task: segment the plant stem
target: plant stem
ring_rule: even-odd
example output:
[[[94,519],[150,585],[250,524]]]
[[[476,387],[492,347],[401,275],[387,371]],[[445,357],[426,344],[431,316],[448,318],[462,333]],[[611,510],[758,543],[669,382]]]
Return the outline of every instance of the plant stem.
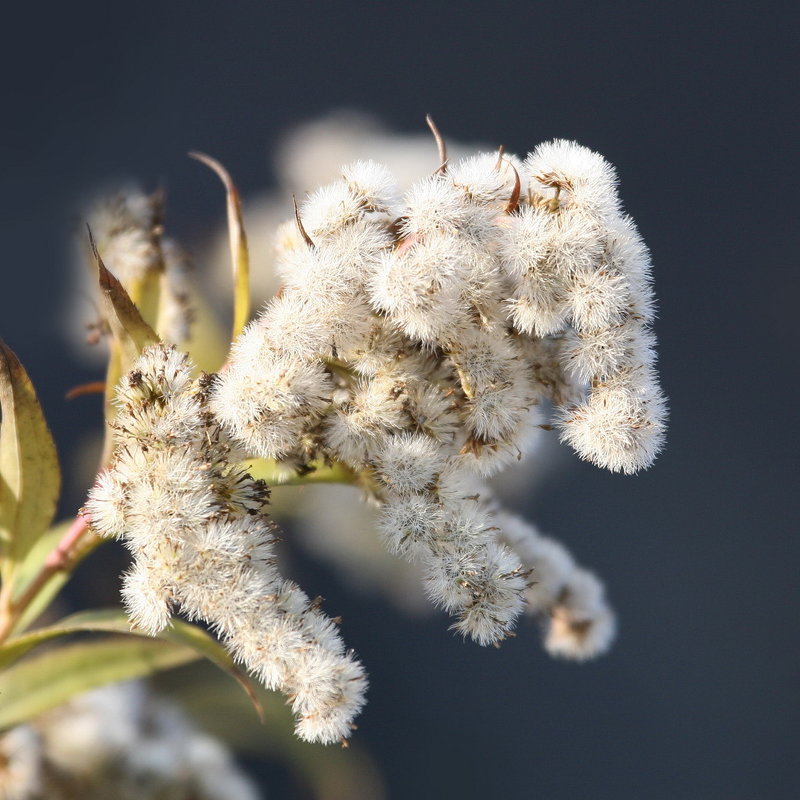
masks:
[[[93,535],[88,533],[87,518],[80,513],[54,549],[50,552],[39,570],[20,596],[15,600],[9,600],[0,617],[0,644],[4,641],[13,629],[16,622],[51,578],[61,571],[70,572],[94,546]]]

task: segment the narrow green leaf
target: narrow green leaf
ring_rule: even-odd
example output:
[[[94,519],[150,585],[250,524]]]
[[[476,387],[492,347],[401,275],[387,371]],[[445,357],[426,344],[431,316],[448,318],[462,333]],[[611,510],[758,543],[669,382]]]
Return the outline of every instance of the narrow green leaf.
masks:
[[[82,632],[94,632],[117,633],[149,638],[144,632],[132,628],[127,616],[120,608],[82,611],[69,616],[52,625],[29,632],[8,641],[0,647],[0,669],[13,664],[35,647],[59,637]],[[173,644],[188,647],[234,678],[247,695],[261,718],[263,713],[252,686],[247,678],[238,668],[229,654],[220,643],[198,626],[178,620],[173,620],[172,625],[157,637]]]
[[[173,642],[184,644],[192,648],[220,669],[230,675],[240,686],[247,696],[261,721],[264,721],[263,709],[251,682],[248,678],[237,666],[230,655],[219,642],[197,626],[174,620],[172,627],[162,632],[161,637]]]
[[[214,171],[223,183],[226,190],[226,203],[234,289],[234,303],[233,340],[237,338],[247,324],[250,313],[249,254],[242,213],[239,193],[230,175],[223,165],[215,159],[203,153],[191,152],[189,156],[204,164]]]
[[[125,614],[120,609],[105,609],[80,612],[65,618],[51,626],[43,627],[9,640],[0,647],[0,670],[17,661],[31,650],[39,645],[56,638],[70,634],[81,632],[103,632],[127,634],[131,633],[130,624]]]
[[[109,683],[137,678],[185,664],[198,658],[198,653],[187,646],[162,640],[139,637],[114,638],[71,644],[30,657],[0,674],[0,729],[8,728],[64,703],[76,694]]]
[[[0,424],[0,547],[2,551],[4,580],[11,580],[10,572],[25,556],[51,523],[59,494],[61,477],[55,446],[31,381],[14,353],[0,340],[0,409],[2,413]]]

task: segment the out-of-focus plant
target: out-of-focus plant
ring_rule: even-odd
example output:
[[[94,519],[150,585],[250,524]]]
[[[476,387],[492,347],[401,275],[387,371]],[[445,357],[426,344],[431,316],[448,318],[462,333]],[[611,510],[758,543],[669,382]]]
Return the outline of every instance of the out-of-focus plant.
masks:
[[[241,665],[264,686],[287,694],[301,739],[346,742],[366,689],[365,671],[316,601],[278,573],[273,548],[276,527],[266,513],[270,484],[346,483],[357,487],[378,510],[378,531],[390,551],[418,564],[428,598],[454,615],[453,628],[481,644],[497,644],[510,634],[521,611],[533,612],[545,622],[545,646],[553,654],[584,660],[606,650],[614,634],[614,619],[597,577],[577,566],[565,548],[499,507],[485,481],[522,456],[534,430],[551,427],[536,415],[543,402],[556,407],[554,425],[582,457],[614,471],[633,472],[650,464],[662,445],[665,411],[654,370],[649,255],[618,198],[614,170],[602,157],[569,141],[542,144],[523,161],[501,150],[450,163],[443,141],[433,125],[439,147],[439,167],[403,195],[387,169],[363,160],[343,168],[342,179],[312,194],[277,233],[277,264],[282,288],[251,324],[247,248],[238,193],[225,169],[210,157],[196,154],[226,185],[234,304],[230,351],[215,338],[179,247],[163,236],[162,199],[129,190],[103,203],[90,217],[89,252],[102,312],[94,330],[109,342],[102,465],[86,505],[73,521],[52,524],[61,479],[55,449],[31,382],[9,347],[0,348],[0,668],[0,729],[19,725],[94,686],[140,677],[205,657],[235,678],[253,699],[257,695]],[[34,625],[82,560],[108,536],[124,540],[134,558],[122,588],[125,608],[80,612],[50,625]],[[65,640],[77,632],[104,634],[102,639]]]

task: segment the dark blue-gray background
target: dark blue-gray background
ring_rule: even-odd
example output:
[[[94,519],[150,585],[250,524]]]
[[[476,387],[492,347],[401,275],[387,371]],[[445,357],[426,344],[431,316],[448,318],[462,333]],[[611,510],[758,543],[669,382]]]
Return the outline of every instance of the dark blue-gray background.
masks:
[[[576,460],[538,488],[528,512],[606,579],[621,620],[620,638],[609,657],[580,667],[547,659],[530,624],[499,650],[483,650],[452,637],[442,616],[425,622],[399,617],[381,603],[349,593],[332,572],[310,573],[332,611],[345,614],[345,636],[370,669],[373,689],[357,735],[375,755],[393,798],[535,798],[613,800],[787,800],[798,797],[798,533],[795,513],[798,301],[797,76],[792,50],[800,19],[790,3],[354,3],[194,3],[17,4],[4,12],[2,149],[0,333],[27,365],[54,425],[63,455],[97,422],[93,403],[63,403],[66,388],[99,376],[74,362],[61,334],[59,310],[70,298],[68,238],[79,202],[97,186],[125,176],[168,187],[170,229],[190,240],[222,217],[221,191],[185,153],[194,147],[216,155],[232,170],[245,196],[271,181],[268,154],[288,126],[341,106],[364,108],[400,130],[419,131],[428,111],[453,138],[497,142],[518,153],[553,135],[574,138],[606,155],[619,168],[623,196],[654,254],[662,377],[672,410],[668,448],[650,471],[632,479],[603,473]],[[73,513],[82,499],[74,493],[63,510]]]

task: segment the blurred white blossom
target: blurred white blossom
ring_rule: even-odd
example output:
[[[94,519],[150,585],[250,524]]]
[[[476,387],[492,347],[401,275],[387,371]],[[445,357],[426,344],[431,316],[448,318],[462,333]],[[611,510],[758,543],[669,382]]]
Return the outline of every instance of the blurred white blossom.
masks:
[[[0,736],[0,799],[5,800],[152,800],[255,800],[260,796],[251,781],[241,773],[225,747],[217,740],[195,729],[177,707],[148,693],[141,683],[111,685],[77,696],[68,703]]]

